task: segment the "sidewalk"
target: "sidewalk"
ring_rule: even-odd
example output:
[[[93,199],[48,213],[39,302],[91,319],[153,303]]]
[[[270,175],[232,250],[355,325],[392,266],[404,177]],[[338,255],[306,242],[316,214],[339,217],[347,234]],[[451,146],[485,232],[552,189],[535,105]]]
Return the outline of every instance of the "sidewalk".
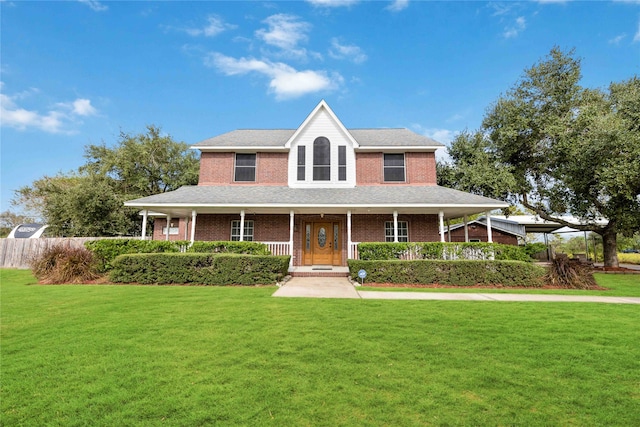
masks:
[[[579,302],[625,304],[640,304],[640,297],[618,297],[575,295],[541,294],[476,293],[409,292],[359,291],[345,278],[294,277],[272,295],[276,297],[336,298],[363,299],[414,300],[486,301],[527,302]]]

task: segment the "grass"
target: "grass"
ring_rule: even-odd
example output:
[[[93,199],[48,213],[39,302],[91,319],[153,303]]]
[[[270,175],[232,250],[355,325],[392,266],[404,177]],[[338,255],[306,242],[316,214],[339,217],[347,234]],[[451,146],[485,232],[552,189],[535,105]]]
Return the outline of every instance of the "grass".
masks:
[[[607,290],[584,290],[562,289],[540,289],[532,288],[512,289],[490,288],[455,287],[439,288],[405,288],[379,287],[367,286],[365,285],[357,289],[364,291],[385,291],[408,292],[435,292],[458,293],[513,293],[536,294],[554,294],[577,295],[619,296],[636,297],[640,297],[640,275],[630,274],[626,275],[616,274],[609,274],[595,273],[594,276],[598,285]]]
[[[640,421],[640,316],[637,306],[608,304],[518,303],[443,301],[338,300],[271,298],[274,288],[38,285],[28,271],[1,270],[1,385],[0,406],[3,425],[99,426],[130,425],[364,426],[463,425],[638,425]]]

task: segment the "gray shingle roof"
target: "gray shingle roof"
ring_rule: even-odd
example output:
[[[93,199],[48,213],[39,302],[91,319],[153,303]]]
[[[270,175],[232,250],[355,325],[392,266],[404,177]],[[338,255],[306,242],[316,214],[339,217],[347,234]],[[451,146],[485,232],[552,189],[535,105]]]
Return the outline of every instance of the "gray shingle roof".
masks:
[[[266,130],[250,129],[239,129],[194,144],[192,148],[217,147],[283,147],[296,130],[292,129],[270,129]],[[348,130],[361,147],[418,147],[422,146],[429,147],[439,147],[444,145],[426,136],[420,135],[405,128],[383,128],[379,129],[352,129]]]
[[[173,191],[129,201],[125,205],[137,207],[149,207],[162,205],[171,206],[183,205],[194,206],[263,206],[267,205],[276,207],[329,206],[417,206],[461,206],[478,205],[497,208],[507,206],[504,202],[439,186],[361,186],[353,188],[292,188],[284,186],[227,185],[229,186],[185,186]]]

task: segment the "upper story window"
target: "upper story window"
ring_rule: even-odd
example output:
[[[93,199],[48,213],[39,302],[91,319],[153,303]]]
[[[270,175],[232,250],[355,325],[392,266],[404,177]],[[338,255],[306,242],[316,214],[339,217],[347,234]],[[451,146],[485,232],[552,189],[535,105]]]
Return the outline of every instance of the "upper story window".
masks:
[[[338,146],[338,167],[339,165],[338,174],[338,180],[341,181],[346,181],[347,170],[346,163],[346,146]]]
[[[330,141],[325,137],[317,137],[313,144],[313,181],[329,181],[331,178],[331,158]]]
[[[306,178],[306,147],[301,145],[302,146],[298,146],[297,161],[297,181],[304,181]]]
[[[254,153],[249,154],[243,153],[236,153],[235,163],[235,167],[234,180],[237,182],[254,182],[256,179],[256,154]]]
[[[404,153],[384,153],[384,182],[405,182],[405,158]]]

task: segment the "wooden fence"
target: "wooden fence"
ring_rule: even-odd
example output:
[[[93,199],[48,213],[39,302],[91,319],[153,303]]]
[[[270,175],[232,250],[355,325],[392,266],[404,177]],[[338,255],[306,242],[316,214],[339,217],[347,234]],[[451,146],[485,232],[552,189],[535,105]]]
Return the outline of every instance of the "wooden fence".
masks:
[[[0,239],[0,268],[29,268],[31,260],[39,255],[45,250],[53,246],[61,244],[68,247],[84,247],[84,243],[87,241],[102,239],[98,237],[80,237],[76,238],[49,238],[27,239],[4,238]]]

